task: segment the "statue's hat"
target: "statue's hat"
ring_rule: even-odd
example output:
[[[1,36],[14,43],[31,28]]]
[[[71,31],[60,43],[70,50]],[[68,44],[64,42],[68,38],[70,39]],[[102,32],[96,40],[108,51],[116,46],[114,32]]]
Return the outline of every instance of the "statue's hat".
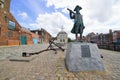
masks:
[[[76,10],[77,9],[81,10],[83,8],[81,7],[78,5],[77,5],[74,10],[75,12]]]

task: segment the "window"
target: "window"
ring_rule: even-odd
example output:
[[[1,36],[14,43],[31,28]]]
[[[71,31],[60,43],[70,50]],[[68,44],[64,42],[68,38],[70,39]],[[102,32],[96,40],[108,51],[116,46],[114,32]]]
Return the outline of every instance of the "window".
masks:
[[[8,33],[8,37],[12,37],[13,35],[13,34],[10,30]]]
[[[15,22],[11,21],[9,21],[9,26],[7,27],[11,30],[15,30]]]
[[[0,7],[3,8],[4,8],[4,0],[0,0]]]
[[[62,39],[60,39],[60,42],[62,42]]]
[[[5,21],[7,24],[7,16],[5,16]]]
[[[63,39],[63,42],[65,42],[65,39]]]
[[[120,38],[117,38],[117,42],[120,43]]]

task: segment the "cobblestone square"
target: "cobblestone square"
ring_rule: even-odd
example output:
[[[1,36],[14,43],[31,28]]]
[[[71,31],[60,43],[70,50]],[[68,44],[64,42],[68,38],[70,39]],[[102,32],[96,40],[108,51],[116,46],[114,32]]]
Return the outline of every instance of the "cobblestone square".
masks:
[[[103,72],[92,71],[92,72],[87,71],[81,72],[77,72],[75,73],[69,72],[66,70],[64,61],[65,57],[65,52],[63,52],[59,50],[58,50],[56,55],[54,51],[47,51],[40,54],[34,59],[29,62],[11,61],[7,60],[9,59],[1,60],[0,63],[0,80],[120,80],[120,52],[116,52],[107,50],[99,49],[99,51],[103,56],[103,62],[105,67],[105,71]]]

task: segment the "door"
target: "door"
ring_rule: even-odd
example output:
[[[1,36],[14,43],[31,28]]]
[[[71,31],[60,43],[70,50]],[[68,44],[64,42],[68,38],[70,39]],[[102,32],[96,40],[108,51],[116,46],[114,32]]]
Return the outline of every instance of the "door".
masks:
[[[27,37],[24,35],[22,35],[21,38],[21,44],[23,45],[27,44]]]
[[[33,42],[34,44],[38,44],[38,39],[37,38],[33,38]]]

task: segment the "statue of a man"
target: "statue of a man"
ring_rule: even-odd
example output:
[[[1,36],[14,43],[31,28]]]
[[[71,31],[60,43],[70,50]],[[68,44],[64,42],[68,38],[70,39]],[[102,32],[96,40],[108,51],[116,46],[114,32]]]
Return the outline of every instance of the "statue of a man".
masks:
[[[82,9],[81,7],[77,5],[74,10],[75,11],[77,12],[75,14],[72,10],[68,9],[70,13],[70,18],[73,19],[74,19],[74,25],[71,31],[71,33],[75,34],[76,40],[77,42],[78,40],[78,34],[80,34],[80,41],[82,41],[82,37],[83,29],[85,28],[83,22],[82,16],[79,11]]]

